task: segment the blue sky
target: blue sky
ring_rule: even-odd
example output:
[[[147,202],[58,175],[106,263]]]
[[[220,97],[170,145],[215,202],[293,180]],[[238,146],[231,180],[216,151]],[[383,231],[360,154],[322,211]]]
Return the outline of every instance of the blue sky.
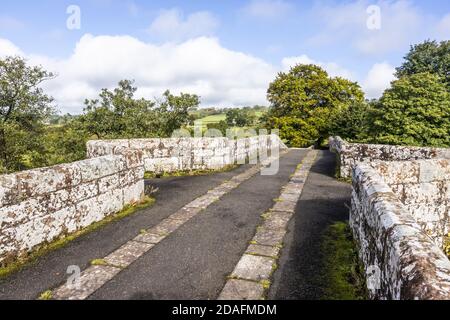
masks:
[[[359,82],[369,97],[378,97],[392,80],[394,67],[400,64],[410,45],[427,39],[450,40],[450,2],[442,0],[430,1],[383,0],[379,1],[361,0],[357,1],[223,0],[207,1],[199,0],[185,1],[91,0],[76,1],[46,0],[37,1],[3,0],[0,12],[0,56],[15,54],[24,55],[31,63],[38,64],[58,73],[58,78],[46,84],[46,89],[54,96],[59,107],[64,112],[80,113],[84,98],[94,97],[101,87],[112,87],[122,78],[136,79],[139,95],[147,97],[157,96],[166,89],[196,93],[202,96],[202,106],[239,106],[248,104],[265,103],[265,90],[277,72],[286,70],[295,63],[316,63],[322,65],[332,76],[343,76]],[[80,7],[81,29],[69,30],[66,22],[70,15],[66,11],[71,4]],[[379,28],[368,28],[367,22],[372,18],[379,22]],[[379,8],[379,15],[367,8]]]

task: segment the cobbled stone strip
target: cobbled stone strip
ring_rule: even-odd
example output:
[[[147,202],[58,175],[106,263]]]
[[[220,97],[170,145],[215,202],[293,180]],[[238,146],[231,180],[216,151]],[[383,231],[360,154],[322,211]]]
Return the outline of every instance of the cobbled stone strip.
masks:
[[[277,160],[277,158],[268,158],[259,165],[250,168],[241,174],[237,175],[189,203],[154,227],[147,230],[143,230],[138,236],[107,256],[102,260],[106,265],[92,266],[82,272],[77,286],[67,283],[61,286],[53,291],[52,298],[58,300],[83,300],[87,298],[115,276],[123,269],[127,267],[195,216],[212,204],[220,199],[224,195],[236,188],[243,182],[249,179],[260,172],[261,168],[268,165],[272,162]],[[271,268],[266,258],[260,257],[259,262],[267,268]],[[258,292],[252,285],[248,285],[244,288],[252,288]],[[287,151],[280,153],[280,156],[287,152]]]
[[[264,223],[258,228],[256,233],[248,248],[230,276],[217,300],[257,300],[264,299],[266,293],[270,287],[270,280],[273,273],[277,267],[277,262],[284,238],[287,232],[287,226],[295,211],[297,203],[300,198],[311,168],[314,163],[318,152],[311,149],[306,156],[282,191],[280,196],[269,213],[263,215],[264,219]]]

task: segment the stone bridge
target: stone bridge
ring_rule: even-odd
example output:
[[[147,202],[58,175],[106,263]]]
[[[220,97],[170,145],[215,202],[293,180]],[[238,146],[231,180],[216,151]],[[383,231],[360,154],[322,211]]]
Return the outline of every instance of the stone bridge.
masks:
[[[402,299],[449,299],[450,263],[441,248],[449,226],[448,214],[450,174],[448,160],[423,160],[399,162],[383,162],[376,159],[341,163],[345,142],[340,139],[331,140],[330,146],[340,157],[326,150],[288,149],[275,134],[235,140],[220,138],[194,138],[93,141],[88,143],[88,160],[9,175],[0,176],[0,263],[8,265],[61,238],[83,229],[140,202],[144,196],[145,185],[153,186],[155,203],[151,206],[109,223],[48,252],[0,279],[0,299],[38,299],[44,292],[49,299],[70,299],[319,299],[324,295],[325,285],[316,279],[324,272],[319,252],[321,236],[329,226],[338,221],[350,221],[366,269],[377,273],[376,282],[368,282],[371,298]],[[144,180],[144,172],[175,172],[192,170],[218,170],[213,174]],[[351,185],[334,177],[338,166],[354,170],[353,195]],[[432,150],[420,158],[444,158],[440,151]]]

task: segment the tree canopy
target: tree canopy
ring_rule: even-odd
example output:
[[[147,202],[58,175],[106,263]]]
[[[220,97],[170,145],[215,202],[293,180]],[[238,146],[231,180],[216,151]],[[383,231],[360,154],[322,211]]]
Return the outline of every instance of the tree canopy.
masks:
[[[339,77],[329,77],[328,73],[320,67],[315,65],[297,65],[285,73],[279,73],[275,81],[270,84],[268,91],[268,98],[272,107],[265,119],[267,127],[280,129],[282,139],[286,139],[291,146],[300,147],[308,146],[312,144],[320,144],[323,139],[327,138],[330,132],[331,119],[337,114],[348,108],[351,103],[364,101],[364,95],[358,84]]]
[[[44,93],[39,84],[54,77],[53,74],[44,70],[38,66],[32,67],[28,66],[25,60],[19,57],[8,57],[4,59],[0,59],[0,173],[17,170],[21,170],[27,167],[34,158],[38,158],[42,156],[42,147],[41,139],[43,132],[43,122],[51,116],[54,112],[52,104],[53,99]]]
[[[255,123],[256,117],[250,108],[243,108],[241,109],[236,108],[232,109],[229,109],[226,113],[226,121],[228,126],[233,127],[235,126],[240,127],[252,126]]]
[[[450,89],[450,41],[444,41],[440,42],[427,40],[425,42],[412,46],[408,54],[404,57],[404,61],[402,65],[396,69],[396,74],[397,78],[401,78],[405,76],[409,76],[415,74],[427,72],[440,76],[442,81],[446,83],[448,89]]]
[[[391,88],[386,90],[379,102],[374,110],[374,117],[373,128],[374,140],[380,143],[390,144],[445,147],[450,145],[450,94],[442,80],[438,75],[425,72],[402,77],[398,80],[394,81]]]
[[[174,131],[189,123],[189,111],[196,109],[199,104],[199,97],[195,95],[183,94],[176,96],[167,91],[163,95],[162,99],[156,101],[152,101],[141,98],[137,99],[134,97],[137,90],[133,85],[133,81],[127,80],[122,80],[114,90],[102,89],[99,99],[90,100],[86,100],[85,105],[84,113],[79,119],[83,127],[89,134],[94,135],[99,139],[161,137],[166,137],[171,135]]]

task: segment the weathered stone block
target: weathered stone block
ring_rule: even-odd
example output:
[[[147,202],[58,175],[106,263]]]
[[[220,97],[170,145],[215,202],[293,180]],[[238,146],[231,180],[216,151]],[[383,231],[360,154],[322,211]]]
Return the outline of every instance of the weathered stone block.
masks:
[[[263,299],[264,289],[262,284],[249,281],[231,279],[227,281],[227,282],[222,292],[218,298],[218,300],[259,300]]]
[[[144,180],[139,180],[139,181],[133,184],[123,187],[123,201],[124,205],[130,204],[134,204],[139,202],[143,200],[144,194],[144,189],[145,187]]]
[[[112,190],[117,189],[120,185],[119,173],[101,178],[98,181],[99,194],[102,194]]]
[[[99,194],[98,184],[97,183],[93,181],[93,182],[84,183],[76,186],[70,189],[69,194],[69,201],[74,204],[86,199],[92,198],[98,196]]]
[[[235,278],[254,281],[258,281],[267,280],[270,278],[273,268],[274,264],[274,260],[272,258],[252,255],[245,254],[238,263],[235,268],[231,276]]]
[[[269,229],[261,228],[256,234],[253,240],[257,242],[256,243],[260,245],[277,246],[281,244],[285,235],[285,230],[279,229]]]
[[[269,215],[262,227],[264,229],[276,229],[274,230],[282,229],[286,230],[288,224],[293,215],[289,214],[286,214],[286,212],[278,212],[274,211],[269,214]]]
[[[100,178],[114,174],[121,171],[125,170],[125,165],[122,158],[119,156],[106,156],[102,157],[85,160],[80,167],[82,179],[82,182],[88,182],[96,180]]]
[[[254,244],[250,245],[246,251],[246,254],[253,255],[264,256],[273,258],[277,258],[279,254],[280,250],[280,246],[273,246],[253,245]]]

